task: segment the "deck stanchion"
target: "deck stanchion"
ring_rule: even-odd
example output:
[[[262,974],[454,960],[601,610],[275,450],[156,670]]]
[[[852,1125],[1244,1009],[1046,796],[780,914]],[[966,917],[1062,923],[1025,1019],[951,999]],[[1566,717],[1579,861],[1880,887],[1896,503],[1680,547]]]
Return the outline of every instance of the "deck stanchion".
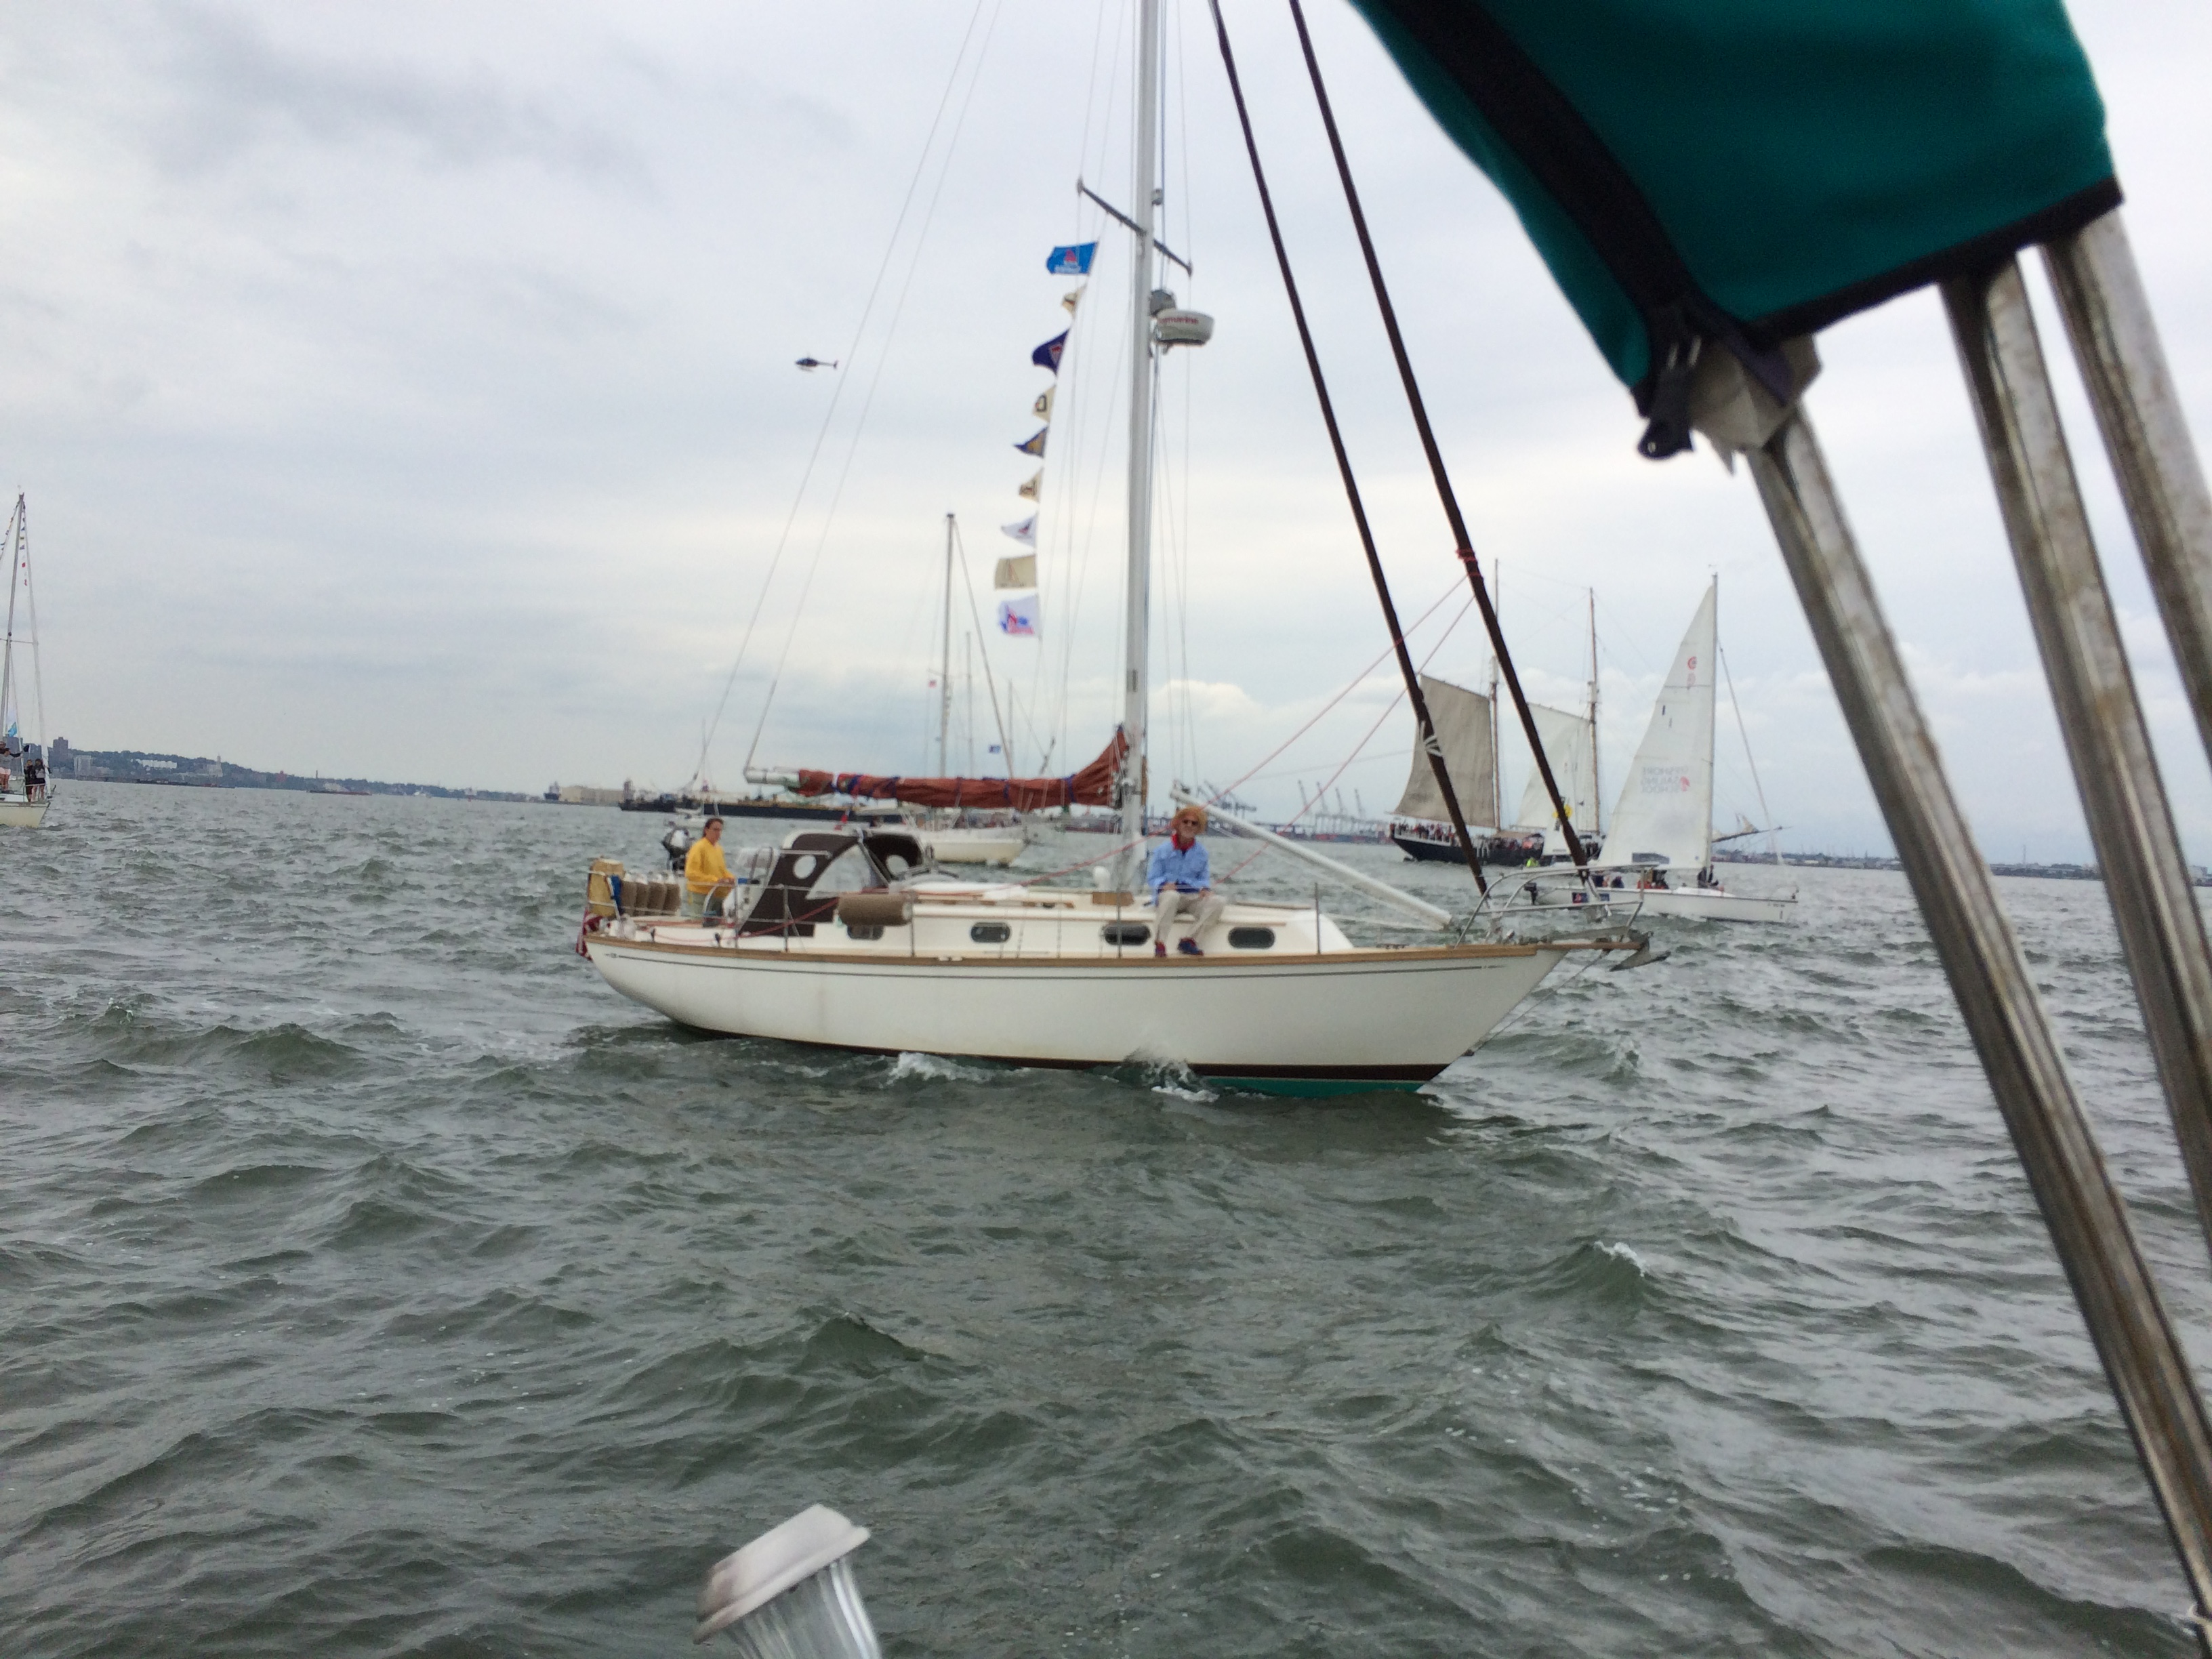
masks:
[[[2114,210],[2075,234],[2044,246],[2045,263],[2203,743],[2212,752],[2212,501],[2118,210]]]
[[[1828,673],[1990,1085],[2171,1533],[2196,1606],[2199,1651],[2212,1655],[2205,1618],[2212,1607],[2212,1429],[2120,1196],[2106,1170],[2021,950],[1951,789],[1807,417],[1795,408],[1749,456],[1758,487]]]
[[[2088,524],[2019,264],[2009,258],[1980,277],[1947,281],[1942,289],[2063,733],[2207,1240],[2212,1243],[2212,956]]]

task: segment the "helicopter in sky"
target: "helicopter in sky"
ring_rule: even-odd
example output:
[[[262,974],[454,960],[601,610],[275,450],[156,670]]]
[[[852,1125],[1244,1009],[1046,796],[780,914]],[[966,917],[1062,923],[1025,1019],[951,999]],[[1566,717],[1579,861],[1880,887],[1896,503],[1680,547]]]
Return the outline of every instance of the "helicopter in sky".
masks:
[[[838,362],[834,361],[825,362],[810,356],[796,360],[796,366],[803,371],[810,372],[825,368],[834,370],[839,367]]]

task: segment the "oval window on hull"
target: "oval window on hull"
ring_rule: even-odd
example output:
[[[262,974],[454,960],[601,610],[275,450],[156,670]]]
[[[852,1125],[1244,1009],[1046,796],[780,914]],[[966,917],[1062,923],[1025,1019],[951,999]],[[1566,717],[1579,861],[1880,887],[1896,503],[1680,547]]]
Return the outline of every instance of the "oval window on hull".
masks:
[[[1262,950],[1273,948],[1277,937],[1273,928],[1260,927],[1236,927],[1228,931],[1228,942],[1232,948],[1243,950]]]
[[[1151,929],[1147,924],[1132,922],[1109,923],[1101,929],[1103,940],[1109,945],[1129,946],[1145,945],[1151,938]]]
[[[970,940],[981,944],[1003,944],[1010,940],[1012,934],[1011,925],[1001,922],[982,922],[972,925],[969,931]]]

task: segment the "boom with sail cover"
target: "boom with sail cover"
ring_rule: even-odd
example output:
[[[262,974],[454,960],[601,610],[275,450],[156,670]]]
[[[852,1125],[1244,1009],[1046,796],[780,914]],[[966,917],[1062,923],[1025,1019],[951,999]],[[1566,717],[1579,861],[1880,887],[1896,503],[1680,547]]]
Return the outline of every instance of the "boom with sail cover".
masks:
[[[1714,752],[1717,581],[1710,586],[1676,652],[1648,726],[1625,781],[1599,864],[1602,868],[1641,866],[1702,871],[1711,861]]]
[[[1424,674],[1419,682],[1447,771],[1463,807],[1494,799],[1495,758],[1491,698]],[[1417,744],[1406,789],[1391,815],[1400,817],[1435,822],[1447,821],[1449,813],[1427,755],[1419,746],[1417,721]]]
[[[1062,777],[1035,778],[915,777],[837,773],[805,769],[788,773],[747,772],[753,781],[782,785],[800,796],[842,793],[857,799],[895,800],[908,805],[938,808],[1007,809],[1025,811],[1073,805],[1109,805],[1115,800],[1115,781],[1130,747],[1126,736],[1120,729],[1101,754],[1079,771]]]

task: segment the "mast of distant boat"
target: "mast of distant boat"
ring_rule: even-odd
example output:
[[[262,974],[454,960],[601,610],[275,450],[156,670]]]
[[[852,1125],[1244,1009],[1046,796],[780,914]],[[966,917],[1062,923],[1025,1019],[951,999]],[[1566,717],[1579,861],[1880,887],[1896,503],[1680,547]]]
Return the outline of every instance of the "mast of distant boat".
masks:
[[[1503,813],[1499,742],[1500,728],[1498,705],[1499,682],[1499,662],[1494,651],[1490,658],[1489,703],[1491,733],[1491,776],[1492,797],[1491,823],[1492,831],[1501,833],[1505,826]],[[1493,612],[1502,603],[1502,562],[1494,558],[1492,581]]]
[[[951,632],[955,519],[951,513],[946,514],[945,583],[939,688],[940,698],[938,742],[938,772],[940,776],[950,775],[948,742],[952,700],[951,673]]]
[[[1147,772],[1148,638],[1153,383],[1152,304],[1159,104],[1159,15],[1158,0],[1139,0],[1131,223],[1133,233],[1131,301],[1132,368],[1127,467],[1127,553],[1124,651],[1126,678],[1123,727],[1129,744],[1119,787],[1119,829],[1125,848],[1117,861],[1118,888],[1133,891],[1142,866]]]
[[[9,551],[10,573],[4,644],[0,644],[0,732],[5,730],[9,708],[15,704],[13,662],[17,592],[22,584],[22,568],[27,535],[25,497],[20,493],[9,520]]]
[[[1595,614],[1595,587],[1588,591],[1590,671],[1588,686],[1588,708],[1592,792],[1592,835],[1603,836],[1602,798],[1598,744],[1599,676]]]

